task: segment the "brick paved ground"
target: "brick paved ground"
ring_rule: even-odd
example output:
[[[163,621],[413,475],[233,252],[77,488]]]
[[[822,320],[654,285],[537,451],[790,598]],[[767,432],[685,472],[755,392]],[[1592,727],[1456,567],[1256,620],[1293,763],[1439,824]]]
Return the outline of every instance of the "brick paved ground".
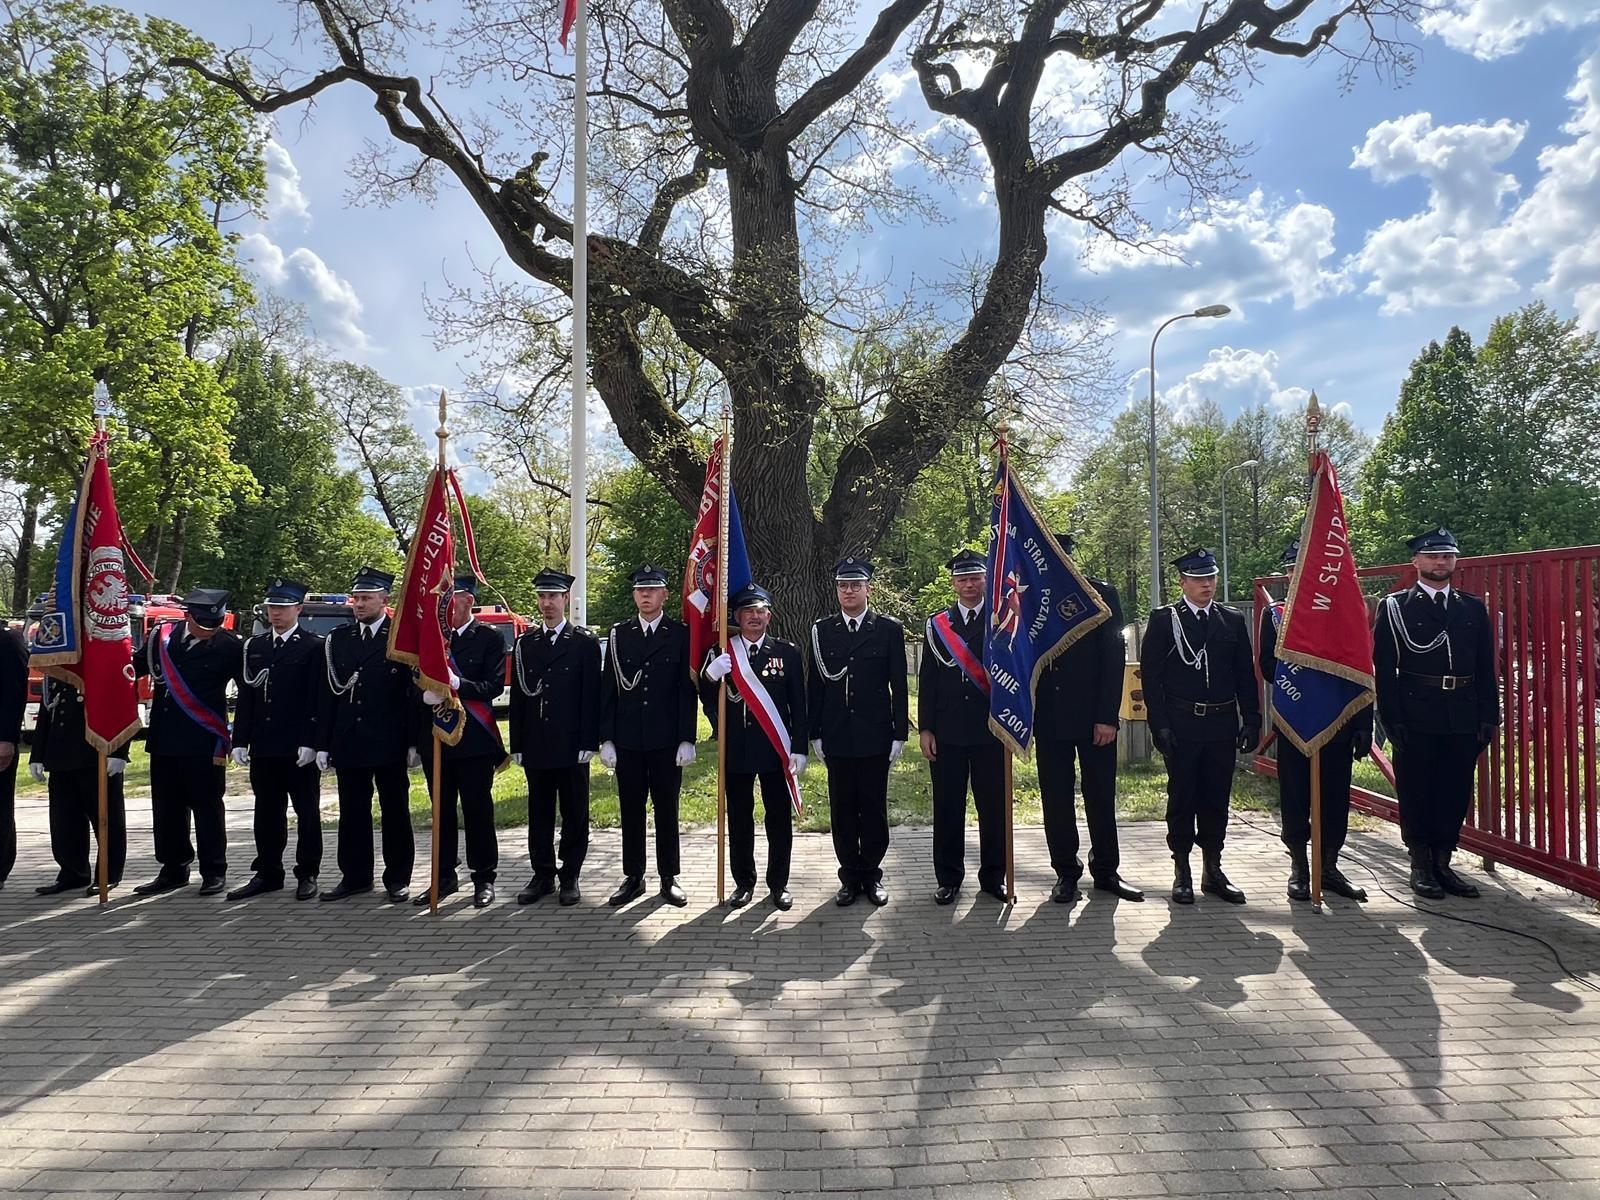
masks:
[[[49,871],[40,806],[22,805],[23,854],[0,905],[0,1190],[11,1197],[224,1194],[247,1196],[850,1194],[999,1197],[1336,1195],[1341,1197],[1600,1197],[1600,996],[1564,978],[1547,951],[1528,941],[1422,914],[1380,893],[1365,909],[1337,901],[1320,917],[1281,898],[1282,855],[1268,833],[1235,825],[1228,861],[1253,902],[1241,910],[1208,900],[1187,911],[1094,898],[1071,909],[1051,905],[1041,830],[1019,830],[1021,905],[1008,917],[986,896],[933,906],[927,832],[896,830],[887,910],[833,907],[828,842],[798,838],[795,910],[715,913],[710,834],[686,838],[689,909],[603,907],[619,858],[615,836],[598,837],[582,908],[517,907],[526,847],[503,833],[502,902],[478,914],[458,895],[437,918],[371,901],[296,904],[286,892],[233,907],[186,892],[151,900],[43,902],[30,891]],[[1483,901],[1435,906],[1540,933],[1580,972],[1600,972],[1600,924],[1589,905],[1519,876],[1502,876]],[[1161,893],[1168,878],[1158,827],[1125,830],[1126,873]],[[1400,861],[1388,832],[1355,836],[1353,849],[1395,887]],[[136,801],[130,883],[149,875],[148,809]],[[250,856],[248,827],[232,826],[235,884]]]

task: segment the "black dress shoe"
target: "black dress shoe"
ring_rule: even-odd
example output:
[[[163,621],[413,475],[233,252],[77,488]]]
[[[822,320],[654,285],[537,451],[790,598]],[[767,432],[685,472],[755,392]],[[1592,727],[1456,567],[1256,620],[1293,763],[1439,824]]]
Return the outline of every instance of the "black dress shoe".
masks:
[[[493,882],[483,882],[474,884],[473,907],[483,909],[493,903],[496,894]]]
[[[753,897],[753,888],[739,884],[727,903],[730,908],[740,908],[750,903]]]
[[[581,892],[577,881],[561,884],[558,896],[559,906],[568,907],[576,905],[581,901]]]
[[[793,906],[793,896],[787,889],[777,889],[770,894],[771,903],[780,911],[789,911]]]
[[[79,889],[87,886],[81,881],[64,881],[59,878],[48,884],[40,885],[35,888],[35,894],[42,896],[49,896]],[[98,892],[97,886],[93,891]]]
[[[668,904],[678,908],[686,907],[688,902],[686,894],[674,879],[667,879],[662,882],[659,894],[661,899]]]
[[[306,901],[315,898],[318,894],[319,888],[316,876],[308,876],[298,880],[294,898],[298,901]]]
[[[197,893],[201,896],[209,896],[219,894],[226,890],[226,875],[202,876],[202,883]]]
[[[1445,891],[1435,876],[1432,851],[1426,848],[1419,848],[1410,850],[1411,866],[1409,882],[1412,891],[1420,897],[1430,899],[1444,899]]]
[[[1291,846],[1289,850],[1291,861],[1291,869],[1286,886],[1287,899],[1303,902],[1311,899],[1309,866],[1306,848],[1302,846]]]
[[[1050,894],[1052,902],[1066,904],[1074,903],[1079,900],[1081,896],[1076,880],[1059,876]]]
[[[409,884],[391,889],[385,888],[385,900],[390,903],[406,903],[410,897]]]
[[[949,905],[954,901],[959,891],[959,885],[939,886],[934,894],[934,901],[940,905]]]
[[[440,879],[438,887],[438,897],[440,901],[457,892],[460,888],[459,880],[450,880]],[[428,887],[424,887],[418,895],[413,899],[413,903],[418,906],[425,906],[431,904],[431,883]]]
[[[642,877],[634,876],[628,876],[623,879],[621,883],[608,899],[608,904],[613,907],[619,907],[642,895],[644,891],[644,883]]]
[[[1366,892],[1347,878],[1337,866],[1337,855],[1331,856],[1324,854],[1322,880],[1325,891],[1359,902],[1365,902],[1368,898]]]
[[[860,893],[854,885],[846,883],[842,885],[835,894],[834,901],[838,907],[847,907],[853,905]]]
[[[133,890],[135,894],[147,896],[156,895],[186,887],[190,881],[186,873],[181,879],[161,875],[147,883],[136,886]]]
[[[1003,884],[987,885],[988,884],[980,885],[980,891],[990,896],[1003,904],[1008,902],[1008,897]]]
[[[1141,903],[1145,898],[1145,893],[1140,889],[1126,882],[1118,875],[1111,875],[1096,878],[1093,885],[1096,890],[1109,892],[1123,899]]]
[[[1476,898],[1480,896],[1479,889],[1454,871],[1450,865],[1452,850],[1435,850],[1434,855],[1434,875],[1440,887],[1449,895],[1467,898]]]
[[[281,881],[275,884],[271,884],[263,880],[259,875],[255,875],[244,885],[227,893],[226,900],[233,901],[247,899],[257,895],[272,891],[282,890],[283,885]],[[201,894],[208,894],[202,887]]]
[[[866,885],[863,892],[874,906],[883,907],[889,902],[889,894],[880,882],[875,881]]]
[[[1175,871],[1171,894],[1173,902],[1182,905],[1194,905],[1194,895],[1188,855],[1174,855]]]
[[[521,905],[531,904],[552,893],[556,890],[556,884],[554,879],[548,876],[536,876],[516,895],[517,903]]]
[[[1212,852],[1205,852],[1201,889],[1203,893],[1212,895],[1229,903],[1242,905],[1247,902],[1244,892],[1231,883],[1221,868],[1220,851]]]
[[[373,886],[370,882],[364,885],[354,885],[342,879],[333,889],[322,892],[320,896],[321,901],[328,902],[338,901],[352,895],[373,891]]]
[[[97,897],[99,894],[99,888],[97,884],[89,884],[84,887],[83,894],[86,897]],[[120,881],[110,881],[107,886],[108,893],[113,890],[119,885]]]

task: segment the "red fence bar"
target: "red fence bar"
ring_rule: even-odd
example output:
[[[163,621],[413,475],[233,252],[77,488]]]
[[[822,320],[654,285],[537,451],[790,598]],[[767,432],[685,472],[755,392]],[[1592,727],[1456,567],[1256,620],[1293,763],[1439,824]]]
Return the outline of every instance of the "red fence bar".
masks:
[[[1600,772],[1597,768],[1597,734],[1600,730],[1600,605],[1600,545],[1546,551],[1459,559],[1455,585],[1485,598],[1495,630],[1503,719],[1500,735],[1479,761],[1476,797],[1460,842],[1463,848],[1600,900]],[[1413,584],[1415,571],[1407,564],[1361,570],[1370,609],[1383,594]],[[1398,806],[1390,794],[1353,786],[1352,805],[1362,812],[1398,822]],[[1254,632],[1268,603],[1283,596],[1287,576],[1257,579]],[[1255,769],[1276,775],[1276,762],[1258,755]]]

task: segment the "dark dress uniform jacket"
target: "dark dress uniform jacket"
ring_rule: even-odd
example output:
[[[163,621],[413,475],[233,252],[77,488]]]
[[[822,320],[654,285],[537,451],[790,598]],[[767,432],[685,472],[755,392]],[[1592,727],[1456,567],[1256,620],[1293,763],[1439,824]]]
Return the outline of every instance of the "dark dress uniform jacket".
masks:
[[[579,751],[598,749],[601,681],[600,640],[588,629],[567,622],[553,645],[542,625],[525,633],[517,640],[510,700],[510,752],[522,754],[524,769],[556,769],[576,766]]]
[[[820,649],[822,666],[830,673],[847,672],[843,678],[829,681],[814,663],[809,684],[810,739],[821,739],[824,756],[833,759],[888,755],[891,741],[906,741],[908,726],[908,698],[905,643],[902,625],[895,619],[870,611],[864,613],[857,632],[851,635],[842,612],[818,620],[814,626],[815,652]]]
[[[452,632],[450,650],[456,674],[461,678],[457,691],[462,700],[482,701],[487,706],[505,690],[506,651],[504,640],[497,630],[474,619],[464,631]],[[441,753],[444,759],[483,757],[504,757],[506,752],[498,737],[486,729],[472,714],[463,712],[463,737],[454,745],[443,745]],[[422,745],[427,748],[431,730],[431,719],[419,724]]]
[[[48,676],[43,682],[43,697],[28,761],[42,764],[47,772],[98,769],[98,752],[85,739],[85,714],[81,693],[69,684]],[[131,738],[109,756],[127,761]]]
[[[1260,708],[1248,628],[1244,617],[1236,610],[1212,603],[1206,633],[1186,602],[1159,607],[1152,613],[1140,654],[1143,690],[1151,729],[1170,728],[1179,741],[1233,741],[1242,727],[1261,730]],[[1204,646],[1209,662],[1209,685],[1206,671],[1183,663],[1174,639],[1170,615],[1176,608],[1189,644],[1197,652]],[[1198,715],[1194,711],[1196,703],[1223,703],[1236,700],[1236,707]]]
[[[1118,594],[1109,582],[1098,579],[1088,580],[1104,600],[1111,612],[1110,618],[1073,644],[1068,650],[1056,657],[1040,676],[1036,697],[1035,735],[1067,742],[1091,736],[1094,724],[1118,726],[1123,691],[1125,652],[1122,636],[1123,622]]]
[[[333,767],[373,768],[403,765],[420,721],[420,695],[407,665],[386,659],[386,650],[391,619],[386,617],[375,636],[363,641],[359,623],[337,627],[325,639],[324,654],[340,687],[352,685],[347,693],[336,697],[326,668],[324,674],[315,749],[329,752]]]
[[[1385,727],[1413,733],[1449,733],[1475,736],[1481,725],[1497,725],[1501,716],[1495,666],[1493,630],[1486,604],[1476,596],[1452,588],[1444,614],[1418,585],[1399,593],[1399,617],[1413,644],[1428,645],[1447,632],[1449,642],[1422,654],[1409,649],[1391,626],[1387,599],[1380,605],[1373,638],[1378,709]],[[1447,691],[1412,676],[1472,676],[1471,684]]]
[[[696,693],[689,672],[689,645],[687,625],[663,614],[653,635],[647,640],[636,617],[612,626],[611,645],[602,680],[601,741],[610,741],[620,750],[644,751],[674,748],[681,743],[693,743],[696,736]],[[623,681],[636,682],[631,690],[621,687],[619,673]]]
[[[919,670],[918,727],[920,731],[932,731],[940,745],[983,745],[995,740],[988,724],[990,700],[988,696],[968,679],[964,671],[954,662],[945,667],[930,645],[924,647]],[[981,664],[989,614],[986,604],[978,609],[969,627],[964,627],[959,605],[953,605],[948,610],[953,628]],[[942,641],[937,654],[949,657]],[[824,754],[830,751],[824,739]]]
[[[242,640],[230,630],[219,628],[211,638],[186,646],[186,629],[180,624],[172,632],[169,648],[172,662],[193,694],[209,708],[227,718],[227,683],[241,684]],[[213,757],[216,753],[216,736],[190,718],[175,702],[163,678],[155,679],[146,744],[151,755]],[[158,638],[164,631],[153,631],[144,651],[135,658],[137,674],[160,675]]]
[[[22,725],[27,700],[28,680],[28,647],[21,631],[14,628],[0,629],[0,739],[20,746]]]
[[[244,652],[244,675],[247,680],[261,678],[258,687],[243,683],[240,689],[234,727],[234,746],[248,747],[255,756],[295,757],[300,747],[316,747],[316,723],[324,684],[325,666],[323,638],[297,626],[279,647],[275,645],[275,634],[269,630],[246,641]]]
[[[803,656],[794,644],[769,635],[749,655],[751,667],[768,692],[790,738],[790,753],[806,753],[807,723],[807,703]],[[729,733],[727,764],[729,772],[754,775],[782,770],[776,750],[744,701],[730,674],[727,678],[728,695],[727,710]],[[702,700],[715,734],[720,735],[717,726],[719,685],[701,674]],[[717,653],[714,648],[708,655],[708,664]]]

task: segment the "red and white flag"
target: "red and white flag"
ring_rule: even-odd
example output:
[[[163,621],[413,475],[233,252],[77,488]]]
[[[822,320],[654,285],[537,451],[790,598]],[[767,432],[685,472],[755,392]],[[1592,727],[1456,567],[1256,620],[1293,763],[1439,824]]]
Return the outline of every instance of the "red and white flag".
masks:
[[[559,38],[560,43],[564,51],[568,49],[568,42],[571,31],[576,21],[579,0],[563,0],[563,5]]]
[[[447,472],[435,468],[431,474],[409,553],[400,598],[390,630],[387,657],[415,668],[417,687],[448,698],[441,707],[448,712],[435,714],[435,725],[440,737],[449,744],[459,741],[463,727],[459,717],[459,704],[451,687],[449,609],[454,583],[454,536],[447,494]],[[439,719],[455,714],[455,721]]]

